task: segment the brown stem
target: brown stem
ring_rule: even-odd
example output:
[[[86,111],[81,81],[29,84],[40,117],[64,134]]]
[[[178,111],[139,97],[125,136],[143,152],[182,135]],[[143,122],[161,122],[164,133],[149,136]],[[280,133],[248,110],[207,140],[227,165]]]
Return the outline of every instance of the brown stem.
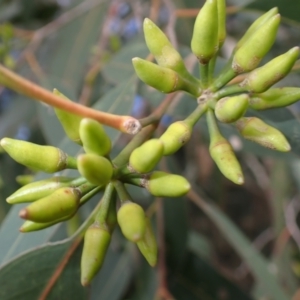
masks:
[[[130,116],[121,116],[107,113],[99,111],[92,109],[71,101],[65,101],[60,97],[51,93],[51,92],[22,77],[18,75],[1,65],[0,66],[0,83],[5,86],[13,90],[30,98],[43,102],[52,106],[58,108],[62,109],[80,116],[87,117],[94,119],[105,125],[109,126],[126,133],[132,134],[136,134],[141,128],[140,122],[136,119]]]

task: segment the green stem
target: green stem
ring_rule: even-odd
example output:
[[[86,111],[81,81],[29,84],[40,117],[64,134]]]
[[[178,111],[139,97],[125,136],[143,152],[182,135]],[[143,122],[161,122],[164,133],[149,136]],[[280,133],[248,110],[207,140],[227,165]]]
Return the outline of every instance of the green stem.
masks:
[[[87,182],[83,184],[76,188],[80,191],[80,193],[84,195],[92,190],[97,186],[88,182]]]
[[[231,64],[227,63],[226,65],[217,78],[215,79],[210,87],[210,89],[212,92],[216,92],[217,91],[228,83],[234,78],[237,76],[237,75],[231,67]]]
[[[77,169],[77,158],[73,157],[68,155],[67,160],[67,168],[70,169]]]
[[[70,186],[72,186],[76,187],[81,185],[87,183],[87,182],[86,178],[82,177],[79,177],[75,179],[70,182]]]
[[[209,83],[209,64],[206,64],[204,65],[200,63],[200,78],[202,86],[202,88],[206,89],[208,87]]]
[[[103,197],[101,201],[101,205],[99,210],[95,218],[95,221],[99,222],[99,225],[103,225],[105,226],[108,213],[111,199],[112,199],[114,190],[114,186],[112,182],[111,182],[106,186],[105,191]]]
[[[82,197],[81,196],[80,202],[80,206],[84,205],[87,201],[99,192],[103,187],[102,186],[98,186],[96,187],[87,193]]]
[[[209,62],[208,67],[208,71],[209,85],[213,80],[214,76],[214,72],[217,58],[218,56],[216,55],[218,54],[214,55],[212,59]]]
[[[126,189],[124,185],[121,181],[114,181],[114,186],[116,190],[120,200],[122,204],[126,201],[132,201],[132,199],[130,195]]]
[[[227,86],[215,93],[214,92],[214,97],[217,101],[218,100],[224,97],[235,94],[240,93],[248,92],[247,91],[247,89],[236,84],[237,85],[233,85]]]
[[[144,183],[143,182],[145,181],[146,177],[145,178],[137,177],[133,177],[129,176],[131,177],[126,177],[122,179],[123,181],[123,182],[133,185],[140,187],[144,187]]]
[[[204,113],[206,112],[208,107],[207,108],[207,103],[201,103],[203,104],[199,104],[195,110],[183,121],[186,123],[188,123],[189,126],[193,127]]]
[[[211,109],[208,109],[207,114],[207,121],[209,133],[211,141],[212,141],[212,139],[220,136],[221,134],[218,127],[216,119],[214,113]]]

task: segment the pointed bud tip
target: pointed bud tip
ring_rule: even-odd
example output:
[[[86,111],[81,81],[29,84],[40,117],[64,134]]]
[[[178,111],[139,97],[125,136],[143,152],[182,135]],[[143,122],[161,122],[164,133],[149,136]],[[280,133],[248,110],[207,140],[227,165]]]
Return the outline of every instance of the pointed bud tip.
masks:
[[[236,182],[237,184],[242,185],[244,184],[244,178],[242,174],[240,174]]]
[[[25,219],[29,218],[28,217],[28,212],[26,208],[22,209],[19,213],[19,217]]]
[[[84,279],[81,279],[81,285],[84,287],[86,287],[90,285],[90,281],[86,278],[82,278]]]

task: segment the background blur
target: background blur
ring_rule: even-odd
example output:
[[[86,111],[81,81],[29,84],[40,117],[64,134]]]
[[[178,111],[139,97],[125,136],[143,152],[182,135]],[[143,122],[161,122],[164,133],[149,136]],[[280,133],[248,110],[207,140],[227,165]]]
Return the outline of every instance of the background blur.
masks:
[[[244,186],[237,186],[225,179],[216,168],[208,153],[208,136],[205,122],[200,120],[189,143],[173,157],[166,159],[160,167],[187,177],[192,184],[194,192],[190,198],[166,199],[154,199],[144,191],[133,187],[130,191],[135,200],[154,212],[153,222],[159,243],[160,257],[158,266],[152,269],[139,254],[135,246],[125,241],[119,232],[115,232],[104,266],[89,289],[81,287],[79,278],[81,248],[71,252],[72,239],[47,246],[46,243],[61,241],[72,235],[99,200],[99,195],[82,207],[75,219],[36,233],[20,234],[18,229],[22,223],[17,214],[22,206],[12,207],[4,200],[30,176],[41,179],[44,174],[35,174],[15,162],[5,153],[0,154],[0,269],[0,299],[79,299],[111,300],[116,299],[202,299],[206,300],[259,299],[300,299],[299,283],[300,271],[300,235],[299,226],[300,196],[300,126],[299,119],[300,105],[296,104],[288,108],[248,113],[261,118],[284,133],[292,146],[291,153],[281,154],[242,140],[232,126],[221,126],[222,131],[232,144],[242,165],[246,178]],[[133,56],[144,58],[149,54],[144,41],[142,30],[143,18],[148,17],[161,27],[186,59],[187,67],[197,75],[198,67],[189,47],[195,18],[204,1],[180,0],[136,0],[130,1],[112,0],[0,0],[0,63],[51,91],[55,87],[74,101],[118,114],[131,114],[138,118],[147,115],[166,96],[137,81],[131,63]],[[8,137],[57,146],[75,156],[80,147],[67,140],[52,108],[28,99],[0,86],[0,137]],[[272,7],[278,6],[283,19],[272,51],[265,57],[264,62],[300,44],[300,2],[291,0],[227,0],[227,39],[217,63],[217,72],[230,55],[235,44],[254,20]],[[196,106],[188,95],[179,93],[158,128],[158,134],[162,133],[171,122],[185,118]],[[277,85],[300,87],[299,65],[297,61],[294,71]],[[115,145],[114,155],[129,141],[129,137],[107,129]],[[57,281],[49,285],[59,267],[61,272]],[[38,297],[50,285],[46,298]],[[66,264],[61,267],[67,252],[71,254]],[[131,81],[133,86],[130,90],[125,88]]]

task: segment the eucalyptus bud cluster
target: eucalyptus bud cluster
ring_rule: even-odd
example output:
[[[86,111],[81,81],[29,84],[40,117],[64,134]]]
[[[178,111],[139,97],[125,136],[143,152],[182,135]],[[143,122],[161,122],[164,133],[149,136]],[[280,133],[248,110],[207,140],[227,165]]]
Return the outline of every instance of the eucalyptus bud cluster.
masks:
[[[226,0],[206,0],[195,20],[191,44],[191,50],[198,60],[200,69],[200,79],[196,78],[187,71],[180,55],[172,46],[165,34],[147,18],[144,22],[144,36],[149,50],[156,60],[157,64],[137,58],[132,59],[138,77],[147,84],[165,93],[169,93],[180,90],[188,93],[196,98],[198,105],[189,117],[184,120],[172,123],[159,139],[164,145],[163,155],[169,155],[174,153],[179,149],[190,139],[193,127],[203,114],[206,112],[210,138],[210,154],[220,170],[227,178],[237,184],[242,184],[244,180],[242,170],[231,146],[219,129],[218,122],[235,125],[238,131],[242,137],[274,150],[286,152],[290,150],[290,146],[287,140],[280,131],[256,117],[252,117],[249,109],[260,110],[287,106],[294,103],[300,99],[300,89],[294,87],[274,88],[273,86],[290,73],[299,55],[299,47],[294,47],[283,54],[260,66],[261,61],[270,50],[275,41],[281,18],[277,8],[273,8],[254,21],[244,35],[237,43],[227,63],[215,77],[214,68],[218,53],[223,44],[226,37]],[[243,74],[241,81],[236,76]],[[235,83],[230,82],[236,78]]]

